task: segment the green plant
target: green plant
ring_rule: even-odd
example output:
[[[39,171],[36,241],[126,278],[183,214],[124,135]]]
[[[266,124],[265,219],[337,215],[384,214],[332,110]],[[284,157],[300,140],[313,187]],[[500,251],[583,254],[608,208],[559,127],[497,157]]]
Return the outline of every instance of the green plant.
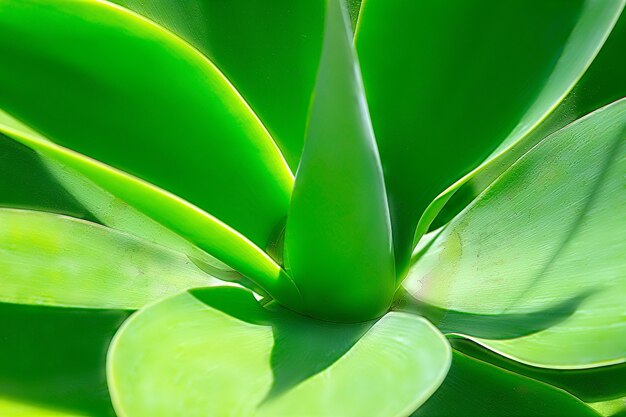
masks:
[[[117,5],[101,0],[0,0],[0,154],[3,170],[0,218],[0,310],[6,342],[0,348],[0,411],[1,415],[238,416],[303,416],[608,415],[626,412],[626,285],[624,195],[626,113],[622,0],[452,2],[369,0],[349,3],[356,37],[340,0],[315,1],[119,0]],[[114,334],[108,352],[104,383],[104,352]]]

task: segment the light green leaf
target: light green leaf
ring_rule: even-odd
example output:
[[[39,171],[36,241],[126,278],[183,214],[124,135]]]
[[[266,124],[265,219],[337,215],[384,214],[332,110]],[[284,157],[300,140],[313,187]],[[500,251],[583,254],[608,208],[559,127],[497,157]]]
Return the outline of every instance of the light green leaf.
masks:
[[[523,157],[452,221],[434,241],[426,253],[414,264],[404,285],[417,299],[441,308],[472,314],[503,315],[521,315],[552,311],[558,304],[579,298],[580,302],[570,316],[543,331],[507,340],[487,340],[495,337],[473,337],[476,341],[504,355],[532,365],[557,368],[583,368],[624,362],[626,358],[626,325],[624,303],[626,296],[626,269],[623,260],[626,201],[623,191],[626,168],[626,98],[587,116],[550,136]],[[457,333],[468,334],[463,328]]]
[[[293,178],[280,152],[264,127],[235,89],[213,64],[195,49],[153,23],[122,8],[103,1],[41,0],[10,1],[2,0],[0,4],[0,53],[4,59],[0,69],[1,109],[33,130],[55,143],[138,177],[170,192],[211,214],[264,248],[287,211]],[[15,138],[10,126],[3,132]]]
[[[589,405],[601,415],[607,417],[622,417],[626,416],[626,397],[616,399],[607,401],[591,403]]]
[[[534,126],[561,100],[583,73],[607,37],[623,6],[624,1],[582,0],[529,1],[525,0],[465,2],[461,1],[365,0],[361,12],[356,39],[373,124],[380,151],[390,203],[398,270],[405,273],[414,242],[426,231],[436,215],[455,190],[474,174],[458,179],[471,171],[504,141],[513,144]]]
[[[9,417],[92,417],[91,415],[85,414],[79,414],[71,412],[61,411],[54,408],[44,407],[39,406],[25,402],[0,397],[0,415]]]
[[[137,309],[153,301],[189,288],[214,285],[219,282],[198,269],[186,256],[103,226],[59,215],[41,212],[6,209],[0,209],[0,302],[98,308]]]
[[[485,417],[569,417],[598,416],[593,410],[576,398],[559,389],[523,376],[518,375],[454,351],[451,368],[445,381],[435,394],[410,417],[446,417],[459,416],[470,417],[474,416]]]
[[[395,279],[393,249],[389,213],[382,171],[366,103],[359,69],[354,50],[349,20],[340,0],[328,0],[324,44],[303,154],[298,170],[286,227],[285,243],[287,272],[291,275],[301,292],[307,311],[315,317],[335,321],[359,321],[378,317],[388,310],[395,290]]]
[[[224,73],[260,117],[278,144],[294,172],[297,167],[302,150],[305,133],[305,127],[318,64],[323,32],[324,1],[281,0],[261,1],[239,0],[217,1],[195,0],[112,0],[151,19],[185,39],[211,59]]]
[[[423,318],[403,313],[390,313],[376,322],[341,324],[317,321],[294,314],[275,305],[268,309],[262,308],[248,291],[242,289],[217,287],[181,294],[139,312],[120,329],[109,350],[108,379],[116,412],[126,417],[197,416],[335,416],[406,416],[433,393],[445,377],[450,359],[449,347],[445,339]]]

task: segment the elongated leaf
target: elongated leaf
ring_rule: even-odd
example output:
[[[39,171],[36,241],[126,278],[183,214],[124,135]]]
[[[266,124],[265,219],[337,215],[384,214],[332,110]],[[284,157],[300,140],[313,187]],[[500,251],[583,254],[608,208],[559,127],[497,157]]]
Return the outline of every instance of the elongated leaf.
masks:
[[[623,260],[626,200],[623,193],[624,175],[626,171],[626,98],[589,115],[549,137],[524,156],[447,226],[413,267],[404,286],[416,297],[435,306],[467,313],[498,315],[525,314],[546,311],[567,300],[584,297],[571,316],[547,329],[533,334],[507,340],[473,339],[504,355],[532,365],[559,368],[581,368],[619,363],[626,360],[626,325],[623,300],[626,296],[626,272]]]
[[[579,369],[569,370],[540,368],[527,365],[508,359],[466,339],[458,338],[451,341],[451,345],[457,350],[476,359],[487,362],[511,372],[531,378],[560,388],[588,403],[593,402],[605,401],[626,396],[626,363],[589,369]]]
[[[610,35],[597,56],[575,87],[550,115],[541,122],[537,127],[521,137],[515,145],[483,168],[478,171],[457,191],[440,213],[435,226],[441,225],[448,221],[462,210],[479,194],[526,152],[543,139],[561,128],[596,109],[626,96],[626,77],[622,76],[626,68],[626,64],[623,52],[626,48],[626,14],[622,13]]]
[[[622,417],[626,416],[626,397],[622,397],[614,400],[592,403],[588,404],[601,415],[607,417]]]
[[[195,244],[227,265],[236,269],[257,284],[262,282],[261,286],[274,297],[283,300],[286,304],[298,298],[297,291],[291,281],[268,255],[243,236],[204,211],[177,197],[144,181],[55,144],[0,110],[0,127],[17,140],[37,150],[40,154],[57,162],[52,168],[61,172],[60,178],[79,194],[82,201],[93,203],[95,212],[110,211],[98,209],[103,197],[101,190],[105,190],[172,231]],[[121,222],[125,229],[135,234],[143,235],[142,229],[147,226],[145,238],[153,242],[156,235],[161,235],[157,242],[165,244],[176,249],[186,250],[180,241],[167,234],[160,234],[161,230],[133,213],[131,218]],[[88,180],[79,177],[73,180],[69,178],[77,172],[83,174]],[[202,255],[200,260],[204,265],[206,260]],[[189,256],[194,253],[182,252]]]
[[[227,76],[259,116],[277,142],[294,172],[298,165],[305,135],[305,126],[321,48],[323,28],[324,1],[279,0],[263,1],[237,0],[220,1],[190,0],[175,1],[167,0],[114,0],[114,2],[133,10],[157,22],[187,40],[210,58]]]
[[[387,310],[395,289],[394,262],[389,214],[383,177],[357,62],[353,47],[349,21],[340,0],[328,0],[324,45],[303,155],[297,173],[286,229],[286,269],[297,283],[309,312],[319,318],[334,320],[360,320],[378,317]]]
[[[0,209],[0,302],[99,308],[136,309],[165,296],[177,293],[188,288],[214,285],[219,281],[205,274],[183,255],[102,226],[63,216],[46,213],[8,209]]]
[[[107,348],[117,329],[129,315],[128,311],[113,310],[64,308],[0,303],[0,326],[2,330],[2,342],[0,346],[0,398],[18,401],[23,404],[60,410],[67,410],[68,414],[86,417],[115,417],[106,384],[105,365]],[[0,416],[15,417],[20,414],[5,413],[0,407]],[[33,412],[27,417],[41,417]]]
[[[398,270],[404,273],[415,240],[420,238],[441,208],[459,186],[469,178],[458,179],[472,170],[504,141],[513,144],[548,113],[573,86],[600,48],[623,7],[623,1],[567,0],[542,2],[485,0],[476,3],[459,1],[366,0],[362,8],[356,39],[372,120],[380,151],[391,207]],[[441,193],[436,202],[428,204]]]
[[[68,0],[55,1],[31,0],[16,2],[4,0],[0,3],[0,54],[4,57],[0,72],[0,108],[55,143],[127,172],[154,184],[201,208],[243,234],[262,248],[268,243],[276,226],[286,215],[293,178],[278,149],[265,129],[237,92],[212,63],[191,47],[158,26],[122,8],[100,1],[79,2]]]
[[[261,307],[249,292],[236,288],[212,288],[179,295],[140,311],[124,325],[112,344],[109,355],[108,378],[116,411],[127,417],[186,415],[190,417],[212,415],[225,417],[306,415],[311,416],[404,416],[420,404],[439,386],[447,371],[450,355],[447,341],[423,318],[403,313],[390,313],[375,323],[337,324],[312,320],[289,312],[275,305],[269,310]]]
[[[599,416],[593,410],[576,398],[552,386],[504,370],[454,351],[452,364],[448,376],[437,392],[421,407],[411,417],[489,416],[494,417],[541,417]]]

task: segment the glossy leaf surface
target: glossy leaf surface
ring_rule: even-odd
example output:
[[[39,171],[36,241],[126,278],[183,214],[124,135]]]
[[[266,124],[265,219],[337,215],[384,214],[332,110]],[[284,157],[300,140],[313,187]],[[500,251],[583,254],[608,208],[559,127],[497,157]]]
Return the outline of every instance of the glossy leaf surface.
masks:
[[[79,414],[56,410],[53,408],[42,407],[9,399],[0,398],[0,415],[15,417],[92,417],[85,414]]]
[[[589,369],[549,369],[530,366],[504,357],[493,352],[488,349],[466,339],[458,338],[451,341],[451,345],[457,350],[476,359],[487,362],[516,374],[528,377],[562,389],[568,392],[587,403],[605,401],[626,396],[626,363]]]
[[[432,200],[485,159],[502,141],[513,142],[543,118],[550,109],[558,103],[581,75],[607,36],[623,5],[622,1],[568,0],[542,2],[486,0],[476,3],[459,1],[366,0],[362,7],[356,39],[372,120],[380,151],[390,202],[398,269],[404,273],[413,245],[414,233],[420,219],[416,239],[425,232],[437,213],[460,184],[456,184],[430,206]]]
[[[451,368],[445,381],[435,394],[410,417],[449,417],[453,416],[502,417],[543,417],[599,416],[593,410],[576,398],[559,389],[523,376],[518,375],[454,351]]]
[[[537,127],[521,137],[518,143],[472,176],[467,183],[462,186],[445,206],[436,222],[440,225],[448,221],[460,211],[528,150],[552,133],[596,109],[626,96],[626,77],[622,76],[626,69],[626,58],[623,52],[626,48],[626,14],[622,13],[619,19],[604,45],[583,76],[567,96],[550,115],[543,120]]]
[[[0,275],[2,282],[0,289],[0,302],[98,308],[137,309],[160,298],[177,293],[189,288],[214,285],[220,282],[201,271],[185,256],[117,231],[95,224],[59,215],[39,212],[8,209],[0,209]]]
[[[279,0],[265,1],[236,0],[222,1],[190,0],[174,1],[166,0],[115,0],[113,1],[151,19],[185,39],[211,59],[234,85],[259,116],[280,147],[294,173],[301,155],[305,133],[305,126],[321,48],[324,16],[324,1]]]
[[[578,299],[579,303],[569,316],[541,331],[505,340],[487,340],[495,337],[473,337],[479,342],[504,355],[532,365],[560,368],[582,368],[623,362],[626,358],[626,327],[623,304],[626,294],[626,271],[623,263],[625,218],[621,215],[626,207],[622,183],[626,170],[626,98],[597,111],[552,135],[524,156],[446,227],[412,269],[404,286],[418,299],[439,307],[466,313],[492,315],[496,322],[498,315],[526,315],[544,311],[548,313],[560,303]]]
[[[298,168],[286,229],[285,247],[287,272],[293,277],[303,297],[307,310],[315,317],[328,320],[357,321],[374,318],[383,314],[390,304],[395,288],[394,261],[389,213],[382,171],[365,99],[360,73],[353,46],[349,20],[340,0],[329,0],[323,50],[302,159]]]
[[[211,415],[228,416],[270,416],[293,415],[330,416],[406,416],[434,392],[446,374],[450,357],[447,341],[424,319],[404,313],[390,313],[378,321],[352,324],[337,324],[317,321],[293,314],[274,305],[269,309],[262,308],[248,291],[236,288],[209,288],[179,295],[154,305],[138,313],[125,324],[114,340],[109,356],[108,379],[117,412],[127,417],[186,415],[190,417]]]
[[[283,273],[280,267],[264,252],[243,236],[204,211],[165,191],[130,175],[53,143],[7,114],[0,111],[0,128],[8,135],[36,150],[46,158],[54,160],[62,171],[61,179],[67,184],[86,184],[87,188],[79,187],[79,195],[83,202],[91,202],[96,208],[102,201],[102,190],[112,195],[186,239],[232,268],[236,268],[240,272],[256,283],[263,282],[262,287],[276,298],[285,299],[285,303],[298,298],[297,291],[290,280]],[[141,220],[140,224],[132,224],[134,219],[127,219],[125,229],[137,234],[147,223],[133,215],[136,220]],[[151,241],[159,229],[150,224],[145,237]],[[63,178],[77,172],[87,178]],[[181,242],[174,242],[177,250]],[[171,244],[172,238],[168,235],[167,239]]]
[[[286,215],[293,179],[281,154],[262,124],[232,86],[211,62],[191,47],[158,26],[122,8],[100,1],[80,2],[65,0],[52,2],[33,0],[16,2],[3,0],[0,4],[0,51],[4,63],[0,71],[0,108],[56,143],[146,180],[196,205],[245,235],[258,245],[264,247],[281,219]]]

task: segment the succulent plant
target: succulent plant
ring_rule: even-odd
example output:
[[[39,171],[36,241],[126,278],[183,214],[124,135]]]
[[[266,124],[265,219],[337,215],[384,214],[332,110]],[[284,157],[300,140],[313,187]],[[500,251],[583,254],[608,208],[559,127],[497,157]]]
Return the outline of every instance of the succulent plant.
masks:
[[[532,1],[338,0],[183,0],[0,0],[0,324],[0,415],[160,417],[183,416],[605,416],[626,414],[626,229],[624,181],[626,170],[626,39],[623,0]]]

